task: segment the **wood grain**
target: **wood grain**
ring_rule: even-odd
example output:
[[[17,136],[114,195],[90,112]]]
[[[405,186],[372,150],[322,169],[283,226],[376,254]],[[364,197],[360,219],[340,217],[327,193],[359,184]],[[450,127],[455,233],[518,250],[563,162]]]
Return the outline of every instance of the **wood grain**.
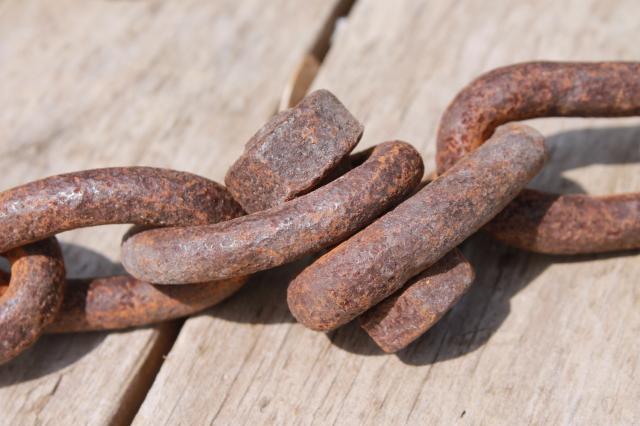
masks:
[[[637,284],[640,266],[639,252],[570,258],[533,255],[506,248],[480,235],[465,243],[464,250],[476,268],[478,277],[473,289],[442,322],[411,347],[395,356],[383,355],[353,323],[328,335],[310,331],[293,322],[285,304],[286,283],[295,271],[288,267],[262,274],[230,301],[186,322],[136,418],[135,424],[524,424],[640,424],[638,373],[639,367],[640,294]],[[460,88],[480,73],[500,65],[527,60],[639,60],[633,41],[640,35],[639,6],[636,1],[540,1],[527,3],[472,1],[463,2],[406,0],[395,2],[359,0],[338,35],[312,88],[331,89],[365,125],[364,147],[389,139],[404,139],[418,146],[433,171],[435,129],[442,111]],[[550,119],[531,122],[550,137],[553,160],[533,185],[568,192],[607,193],[640,190],[640,129],[638,120],[596,120]]]
[[[0,101],[4,107],[0,112],[0,188],[6,188],[49,175],[81,169],[110,166],[145,165],[187,170],[221,181],[227,168],[242,150],[244,142],[276,111],[280,95],[297,63],[316,46],[341,1],[310,0],[302,8],[296,0],[198,1],[56,1],[1,1],[0,5]],[[44,337],[37,345],[10,364],[0,367],[0,424],[125,424],[134,415],[178,329],[176,323],[124,332]],[[70,276],[103,275],[118,271],[119,239],[126,227],[114,226],[75,231],[62,235]]]

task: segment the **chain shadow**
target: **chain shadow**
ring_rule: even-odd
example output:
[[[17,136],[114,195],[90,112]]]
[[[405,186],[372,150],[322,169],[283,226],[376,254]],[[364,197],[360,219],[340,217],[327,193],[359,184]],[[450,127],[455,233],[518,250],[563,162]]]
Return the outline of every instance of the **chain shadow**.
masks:
[[[541,190],[557,192],[566,194],[573,193],[586,193],[582,187],[569,179],[562,177],[563,173],[570,170],[593,165],[623,165],[640,163],[640,125],[625,126],[579,129],[556,133],[546,138],[546,144],[550,154],[550,160],[547,166],[532,180],[530,187]]]
[[[100,345],[107,336],[108,332],[89,332],[85,333],[61,334],[42,335],[37,342],[8,363],[0,366],[0,387],[3,387],[34,379],[54,373],[76,362]],[[104,256],[87,248],[73,244],[61,243],[64,258],[68,277],[79,278],[94,276],[104,276],[124,273],[121,265],[113,262]],[[6,263],[1,266],[6,269]]]
[[[200,315],[206,315],[228,321],[253,324],[267,324],[290,323],[296,322],[287,306],[286,298],[287,288],[290,282],[307,266],[314,260],[316,256],[308,256],[297,261],[275,268],[253,274],[245,286],[229,299],[205,311]]]
[[[483,345],[498,329],[510,313],[510,299],[545,271],[551,263],[584,262],[628,255],[637,255],[640,251],[636,250],[593,255],[567,256],[555,256],[530,253],[502,245],[482,233],[478,233],[467,240],[460,248],[476,270],[476,279],[471,289],[442,320],[420,338],[395,355],[404,363],[417,366],[432,364],[461,356],[474,351]],[[640,126],[575,130],[559,133],[547,138],[551,161],[532,183],[536,188],[565,193],[586,193],[580,185],[562,176],[565,171],[594,164],[623,164],[640,163]],[[377,356],[384,354],[358,325],[357,320],[326,335],[333,344],[352,353]],[[577,149],[586,151],[589,155],[575,155]]]
[[[482,268],[476,268],[477,278],[472,290],[460,301],[440,323],[410,346],[397,354],[398,358],[410,365],[419,365],[432,364],[461,356],[476,350],[486,343],[499,328],[510,313],[510,300],[541,274],[552,264],[588,262],[625,256],[637,256],[640,250],[633,250],[610,253],[587,255],[563,256],[545,255],[525,252],[502,245],[483,234],[478,234],[463,245],[462,250],[473,265],[482,265]]]

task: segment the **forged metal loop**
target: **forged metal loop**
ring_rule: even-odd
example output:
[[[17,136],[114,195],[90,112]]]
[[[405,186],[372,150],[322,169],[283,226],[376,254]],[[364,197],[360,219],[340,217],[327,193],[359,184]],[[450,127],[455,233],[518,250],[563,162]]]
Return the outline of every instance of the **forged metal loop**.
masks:
[[[143,326],[191,315],[217,304],[233,294],[246,283],[248,277],[239,277],[221,281],[184,286],[170,285],[155,285],[125,275],[110,277],[68,281],[60,311],[55,320],[47,329],[47,333],[64,333],[97,330],[109,330]]]
[[[162,226],[213,223],[239,216],[244,212],[222,185],[191,173],[147,167],[119,167],[89,170],[48,177],[0,193],[0,252],[51,236],[61,232],[83,227],[117,223]]]
[[[526,126],[506,125],[498,130],[490,140],[413,196],[360,232],[330,251],[304,270],[290,285],[288,291],[289,308],[298,321],[315,330],[331,330],[350,321],[401,288],[407,280],[432,265],[492,218],[529,182],[542,167],[546,156],[544,140],[538,132]]]
[[[11,264],[11,277],[8,287],[3,290],[0,296],[0,364],[9,361],[34,343],[42,333],[45,327],[52,322],[59,309],[62,302],[65,271],[61,251],[55,238],[50,238],[14,249],[5,254]]]
[[[377,146],[365,162],[334,181],[312,192],[273,208],[214,225],[179,228],[157,229],[141,232],[127,239],[122,245],[122,258],[125,269],[135,277],[160,283],[185,283],[234,277],[278,266],[332,245],[346,238],[404,199],[420,181],[423,173],[423,165],[419,154],[411,145],[401,142],[387,142]]]
[[[377,344],[381,348],[388,353],[397,352],[407,346],[427,331],[441,319],[444,314],[450,310],[469,289],[475,278],[473,267],[458,249],[454,249],[436,263],[420,274],[413,278],[400,290],[378,304],[362,315],[359,320],[361,326]]]
[[[149,325],[191,315],[218,304],[232,295],[246,283],[248,277],[241,277],[208,283],[199,283],[186,286],[180,285],[154,285],[126,275],[99,278],[79,279],[71,279],[66,282],[62,304],[53,322],[45,329],[45,333],[64,333],[122,329]],[[9,275],[0,276],[0,296],[8,290]]]
[[[437,143],[438,174],[446,171],[461,158],[478,147],[503,123],[541,117],[623,117],[640,115],[640,62],[613,62],[591,63],[534,62],[514,65],[494,70],[478,78],[460,92],[447,109],[441,120]],[[593,253],[636,248],[640,248],[640,193],[607,196],[559,195],[526,189],[515,201],[484,228],[496,238],[512,246],[543,253],[562,254]]]
[[[340,102],[334,95],[325,90],[318,90],[308,95],[294,108],[279,113],[258,131],[246,144],[244,153],[230,168],[225,178],[225,184],[233,196],[249,214],[272,208],[303,194],[308,193],[334,172],[340,161],[348,155],[358,143],[363,132],[363,127]]]
[[[6,216],[0,223],[0,238],[6,237],[2,242],[5,246],[26,240],[79,227],[113,223],[133,223],[146,226],[169,225],[201,225],[237,217],[244,212],[223,186],[199,176],[170,170],[144,167],[125,167],[91,170],[51,177],[0,193],[0,210]],[[124,328],[145,325],[192,314],[215,304],[229,296],[244,284],[246,276],[229,280],[204,283],[193,286],[171,286],[165,289],[125,275],[83,280],[70,280],[65,290],[63,307],[47,331],[64,332]],[[2,296],[7,298],[11,291],[10,287]],[[0,314],[5,315],[7,309],[1,308]]]

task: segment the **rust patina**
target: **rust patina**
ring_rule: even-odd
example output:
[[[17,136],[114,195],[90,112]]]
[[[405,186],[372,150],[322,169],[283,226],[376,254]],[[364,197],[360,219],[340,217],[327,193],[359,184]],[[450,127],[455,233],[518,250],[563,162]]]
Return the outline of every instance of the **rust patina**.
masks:
[[[110,224],[132,224],[162,226],[212,223],[233,218],[243,214],[242,209],[224,187],[210,180],[190,173],[147,167],[121,167],[89,170],[59,175],[32,182],[0,193],[0,252],[51,236],[58,233],[82,227]]]
[[[407,346],[427,331],[444,316],[470,288],[475,276],[473,268],[467,260],[458,249],[454,249],[425,271],[413,278],[400,290],[378,304],[362,315],[359,319],[361,327],[365,330],[378,346],[388,353],[397,352]]]
[[[420,181],[423,174],[423,164],[419,154],[411,145],[398,141],[383,143],[377,146],[366,161],[341,177],[312,192],[273,208],[214,225],[151,230],[139,233],[126,240],[122,247],[122,260],[127,271],[137,278],[162,283],[184,283],[223,279],[255,272],[280,265],[340,242],[372,221],[388,209],[404,199]]]
[[[503,123],[541,117],[620,117],[640,115],[640,62],[609,62],[593,63],[533,62],[508,66],[494,70],[478,78],[461,91],[447,109],[440,123],[437,144],[438,173],[446,171],[461,158],[478,147]],[[526,190],[485,228],[495,238],[513,246],[542,253],[561,254],[593,253],[636,248],[640,248],[640,193],[605,196],[591,196],[579,194],[562,195]]]
[[[134,223],[143,227],[165,225],[203,225],[237,217],[244,213],[225,188],[217,183],[196,175],[169,170],[144,167],[126,167],[91,170],[55,176],[21,186],[0,194],[0,209],[6,217],[0,224],[0,229],[5,232],[0,239],[6,247],[35,238],[80,227],[114,223]],[[47,330],[61,332],[124,328],[144,325],[192,314],[215,304],[229,296],[244,284],[246,277],[198,284],[191,286],[172,286],[162,287],[127,276],[113,276],[81,280],[69,280],[65,287],[62,307]],[[0,293],[4,299],[10,297],[19,286],[0,287]],[[20,293],[24,298],[12,304],[21,305],[32,299],[24,290]],[[11,269],[11,282],[20,278],[15,265]],[[52,311],[48,305],[42,304],[43,313]],[[10,310],[0,309],[1,315],[9,315]],[[48,314],[49,322],[54,319]],[[9,257],[14,256],[10,250]]]
[[[62,301],[65,272],[64,265],[60,248],[55,238],[47,239],[10,250],[6,255],[11,265],[11,275],[9,285],[0,292],[0,364],[7,362],[29,347],[37,340],[44,330],[54,319],[60,308]],[[9,278],[3,273],[3,278]]]
[[[215,305],[233,294],[245,284],[247,277],[239,277],[221,281],[188,285],[156,285],[138,280],[129,276],[124,275],[101,278],[67,280],[62,306],[55,320],[45,331],[57,333],[115,329],[143,326],[186,316],[193,314]]]
[[[307,327],[317,330],[331,330],[350,321],[398,290],[411,278],[433,264],[491,219],[520,192],[542,167],[546,157],[544,139],[538,132],[526,126],[511,124],[499,128],[490,140],[399,206],[323,256],[303,271],[290,285],[288,291],[288,304],[293,315]]]
[[[277,114],[247,142],[244,153],[228,171],[225,180],[227,187],[248,213],[267,210],[308,192],[329,176],[342,159],[346,157],[357,144],[363,132],[363,127],[340,102],[336,97],[326,90],[318,90],[305,97],[296,107]]]

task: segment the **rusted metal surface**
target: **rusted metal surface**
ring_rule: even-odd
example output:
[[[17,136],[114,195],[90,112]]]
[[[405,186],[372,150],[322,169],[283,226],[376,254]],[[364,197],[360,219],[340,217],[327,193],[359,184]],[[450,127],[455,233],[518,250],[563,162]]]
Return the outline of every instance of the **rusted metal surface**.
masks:
[[[499,128],[490,140],[413,196],[360,232],[323,256],[301,273],[290,285],[288,291],[288,304],[293,315],[307,327],[317,330],[331,330],[353,319],[401,288],[407,280],[432,265],[493,217],[510,201],[542,167],[546,157],[544,141],[540,134],[527,126],[511,124]]]
[[[11,264],[11,276],[9,285],[0,297],[0,364],[9,361],[35,342],[48,324],[52,322],[60,307],[62,300],[65,271],[61,251],[55,238],[49,238],[44,240],[13,249],[6,254]]]
[[[437,160],[439,173],[443,173],[462,157],[475,149],[488,139],[499,125],[509,122],[541,117],[619,117],[640,115],[640,62],[602,62],[598,63],[562,62],[530,62],[499,68],[479,77],[460,92],[449,106],[442,118],[438,132],[438,147]]]
[[[155,285],[140,281],[128,275],[82,280],[69,280],[64,293],[64,302],[55,320],[45,331],[54,333],[117,329],[147,325],[191,315],[214,305],[229,297],[243,286],[248,277],[239,277],[216,282],[186,285]]]
[[[46,329],[46,333],[63,333],[121,329],[149,325],[194,314],[217,304],[231,296],[245,284],[248,277],[239,277],[226,280],[188,285],[154,285],[126,275],[108,277],[67,280],[64,290],[63,302],[54,320]],[[3,273],[0,277],[0,297],[8,288],[9,276]]]
[[[625,194],[597,197],[582,194],[558,195],[531,190],[522,193],[490,222],[483,228],[495,238],[511,246],[543,253],[556,254],[569,254],[602,252],[640,248],[640,197],[636,194]]]
[[[78,227],[114,223],[138,223],[137,230],[160,225],[202,225],[237,217],[245,213],[222,185],[195,175],[168,170],[140,167],[129,167],[92,170],[51,177],[16,188],[0,195],[1,205],[5,215],[0,227],[4,231],[13,225],[20,228],[2,242],[6,245],[14,244],[22,238],[33,238]],[[229,296],[244,284],[246,277],[186,286],[157,286],[126,276],[116,276],[83,280],[70,280],[65,288],[62,308],[46,331],[61,332],[124,328],[149,324],[191,314],[211,306]],[[12,287],[0,288],[1,297],[9,297]]]
[[[481,145],[494,131],[497,126],[507,122],[540,117],[570,116],[589,117],[619,117],[640,115],[640,62],[573,63],[533,62],[500,68],[483,75],[461,91],[448,108],[441,121],[437,141],[437,160],[439,173],[444,172],[463,156]],[[581,195],[556,195],[527,190],[485,229],[498,239],[521,248],[544,253],[565,254],[602,252],[640,247],[640,194],[631,194],[597,197]]]
[[[411,145],[401,142],[387,142],[377,146],[365,162],[334,181],[310,193],[276,207],[215,225],[151,230],[139,233],[126,240],[122,247],[122,260],[127,271],[137,278],[158,283],[186,283],[223,279],[255,272],[283,264],[341,241],[372,221],[379,215],[402,200],[419,182],[423,173],[423,165],[419,154]]]
[[[223,186],[202,177],[188,173],[147,167],[123,167],[90,170],[54,176],[26,184],[0,193],[0,252],[65,231],[81,227],[119,223],[127,223],[160,226],[212,223],[236,217],[244,212]]]
[[[225,182],[229,190],[248,213],[266,210],[308,192],[326,177],[357,144],[363,132],[363,127],[349,112],[334,95],[325,90],[319,90],[305,97],[296,107],[277,114],[247,142],[244,153],[234,164],[227,173]]]
[[[413,278],[400,290],[378,304],[362,315],[359,319],[361,327],[365,330],[381,349],[388,353],[396,352],[406,347],[437,323],[470,288],[475,276],[473,268],[458,249],[454,249],[436,263],[420,274]]]

